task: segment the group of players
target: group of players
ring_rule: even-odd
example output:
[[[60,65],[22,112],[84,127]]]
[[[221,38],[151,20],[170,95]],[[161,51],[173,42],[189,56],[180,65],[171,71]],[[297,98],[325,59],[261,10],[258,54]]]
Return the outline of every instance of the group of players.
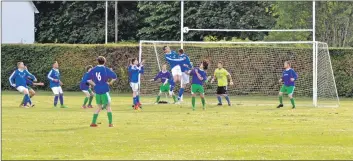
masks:
[[[189,82],[189,76],[192,76],[191,88],[192,100],[192,110],[195,110],[196,94],[200,94],[203,109],[205,109],[205,98],[203,85],[212,78],[211,83],[217,80],[218,84],[217,92],[218,105],[222,105],[222,95],[226,99],[229,106],[232,106],[227,93],[228,78],[230,85],[233,85],[232,77],[228,71],[223,68],[223,62],[218,62],[217,68],[214,72],[214,77],[207,76],[206,71],[209,65],[208,61],[204,60],[200,62],[199,67],[193,67],[188,56],[183,49],[179,49],[177,53],[171,50],[168,46],[164,46],[163,51],[165,55],[165,59],[171,69],[171,74],[167,69],[167,64],[162,64],[162,69],[151,81],[161,80],[160,92],[157,97],[156,103],[159,102],[161,94],[167,92],[173,97],[175,103],[181,103],[185,87]],[[113,127],[112,118],[111,99],[109,93],[110,87],[117,78],[117,76],[112,69],[105,66],[106,60],[102,55],[97,58],[98,65],[96,67],[90,66],[86,66],[86,71],[80,83],[80,88],[86,96],[83,103],[82,108],[93,108],[92,101],[95,96],[98,109],[94,112],[92,121],[90,127],[96,127],[98,115],[101,111],[106,109],[109,123],[109,127]],[[18,62],[16,70],[11,75],[9,79],[11,86],[15,87],[20,92],[24,94],[23,100],[21,106],[25,108],[33,107],[31,99],[36,92],[28,86],[35,85],[45,85],[42,83],[33,83],[38,81],[35,76],[29,72],[23,62]],[[287,60],[284,64],[285,69],[280,80],[283,84],[279,93],[279,104],[277,108],[283,107],[282,94],[287,93],[291,101],[292,108],[295,108],[295,102],[293,96],[296,81],[298,77],[296,72],[291,67],[291,63]],[[144,61],[139,63],[137,59],[132,59],[128,68],[130,83],[133,93],[133,106],[135,110],[141,110],[141,105],[139,95],[139,76],[144,73]],[[58,99],[62,108],[68,108],[64,104],[63,90],[60,86],[64,84],[60,81],[59,63],[54,61],[53,66],[47,76],[50,82],[50,87],[54,94],[54,107],[57,107]],[[173,92],[175,85],[180,81],[180,88],[177,99]],[[91,88],[94,88],[95,94]]]

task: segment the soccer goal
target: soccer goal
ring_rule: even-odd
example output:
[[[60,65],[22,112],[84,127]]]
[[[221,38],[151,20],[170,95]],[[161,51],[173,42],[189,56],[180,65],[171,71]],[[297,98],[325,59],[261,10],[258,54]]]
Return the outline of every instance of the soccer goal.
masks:
[[[298,99],[297,104],[304,106],[327,107],[339,107],[339,101],[333,72],[327,43],[308,41],[289,41],[267,42],[214,42],[174,41],[145,41],[141,40],[139,47],[139,59],[146,60],[144,77],[140,80],[141,93],[146,94],[158,94],[160,84],[147,81],[155,76],[161,69],[162,64],[166,63],[163,51],[163,46],[168,46],[173,50],[178,50],[183,42],[183,50],[189,55],[191,61],[196,67],[204,59],[209,60],[210,64],[207,74],[212,75],[217,66],[217,61],[222,61],[225,68],[229,71],[233,78],[234,86],[228,86],[228,94],[232,95],[235,102],[243,105],[250,104],[272,104],[276,103],[279,90],[282,84],[278,82],[282,74],[284,61],[291,61],[292,67],[298,74],[294,96]],[[205,94],[214,96],[217,87],[217,83],[207,83],[205,86]],[[190,86],[185,89],[187,94],[190,90]],[[250,98],[258,98],[259,103]],[[175,92],[178,90],[179,84],[177,84]]]

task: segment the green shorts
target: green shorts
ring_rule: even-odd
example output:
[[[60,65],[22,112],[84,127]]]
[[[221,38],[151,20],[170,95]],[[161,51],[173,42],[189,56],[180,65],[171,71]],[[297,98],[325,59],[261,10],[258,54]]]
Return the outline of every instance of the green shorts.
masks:
[[[204,89],[202,85],[196,84],[192,84],[191,89],[191,93],[193,94],[197,93],[204,94]]]
[[[160,92],[169,92],[170,88],[170,84],[168,83],[164,85],[162,84],[160,87]]]
[[[111,98],[110,97],[109,92],[108,92],[104,94],[96,94],[96,104],[99,105],[105,105],[111,102]]]
[[[289,95],[293,94],[294,92],[295,86],[288,86],[282,85],[281,90],[280,88],[280,92],[285,93]]]

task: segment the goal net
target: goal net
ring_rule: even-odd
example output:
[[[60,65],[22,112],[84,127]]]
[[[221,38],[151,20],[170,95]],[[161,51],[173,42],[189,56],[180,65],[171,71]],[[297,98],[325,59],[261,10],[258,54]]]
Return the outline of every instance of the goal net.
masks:
[[[307,106],[334,107],[339,105],[338,97],[332,67],[328,47],[326,43],[309,41],[305,42],[301,41],[297,42],[203,42],[193,42],[183,41],[183,48],[189,57],[194,66],[199,66],[200,62],[205,59],[209,60],[210,64],[206,74],[212,75],[217,67],[217,62],[222,60],[224,68],[232,75],[234,86],[228,86],[228,94],[234,96],[231,100],[237,104],[277,104],[277,95],[282,84],[278,82],[282,74],[284,61],[291,61],[292,67],[298,74],[294,95],[297,100],[297,104]],[[173,50],[177,51],[181,46],[181,42],[177,41],[140,41],[140,59],[145,59],[145,72],[140,81],[141,93],[155,95],[159,92],[159,83],[149,81],[161,70],[161,66],[166,62],[162,48],[167,45]],[[204,86],[206,95],[215,95],[218,83],[214,83],[206,83]],[[185,94],[190,93],[190,83],[185,89]],[[177,83],[174,91],[176,94],[181,84]]]

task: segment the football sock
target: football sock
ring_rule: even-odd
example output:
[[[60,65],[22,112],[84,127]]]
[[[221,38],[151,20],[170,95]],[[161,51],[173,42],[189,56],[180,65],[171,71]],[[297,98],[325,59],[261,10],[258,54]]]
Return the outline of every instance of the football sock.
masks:
[[[112,112],[107,112],[107,113],[109,124],[112,124]]]

